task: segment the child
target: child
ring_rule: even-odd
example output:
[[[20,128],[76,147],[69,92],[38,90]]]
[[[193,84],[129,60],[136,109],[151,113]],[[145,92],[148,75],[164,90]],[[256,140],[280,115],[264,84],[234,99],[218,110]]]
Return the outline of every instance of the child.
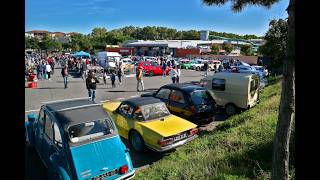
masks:
[[[115,88],[116,87],[115,82],[116,76],[114,72],[115,71],[112,71],[111,76],[112,88]]]

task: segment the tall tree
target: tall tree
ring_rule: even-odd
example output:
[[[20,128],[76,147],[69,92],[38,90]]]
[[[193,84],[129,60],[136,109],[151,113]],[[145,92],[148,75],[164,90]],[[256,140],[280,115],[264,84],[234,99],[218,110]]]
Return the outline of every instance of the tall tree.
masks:
[[[223,48],[228,54],[234,49],[233,45],[232,45],[228,43],[224,44],[223,43]]]
[[[282,179],[286,180],[289,179],[289,147],[291,128],[292,122],[294,117],[295,105],[295,38],[295,0],[290,0],[287,10],[289,16],[288,21],[288,35],[286,56],[283,62],[283,72],[282,87],[278,119],[275,137],[274,142],[272,162],[272,179],[277,180]],[[280,0],[203,0],[204,3],[210,6],[213,5],[222,5],[229,1],[232,3],[232,9],[236,12],[241,11],[245,6],[250,5],[256,5],[263,6],[269,8],[275,3]]]
[[[212,45],[211,49],[211,53],[214,54],[219,54],[220,48],[220,46],[216,44],[215,44],[213,45]]]
[[[264,57],[268,57],[270,59],[267,63],[268,69],[276,70],[277,69],[281,69],[283,64],[283,59],[285,58],[286,54],[287,45],[288,25],[287,21],[282,19],[278,19],[280,20],[272,20],[269,24],[269,29],[265,36],[266,43],[262,46],[260,46],[258,50]]]
[[[243,45],[240,50],[242,54],[243,54],[247,56],[251,56],[253,54],[252,51],[252,46],[250,45]]]

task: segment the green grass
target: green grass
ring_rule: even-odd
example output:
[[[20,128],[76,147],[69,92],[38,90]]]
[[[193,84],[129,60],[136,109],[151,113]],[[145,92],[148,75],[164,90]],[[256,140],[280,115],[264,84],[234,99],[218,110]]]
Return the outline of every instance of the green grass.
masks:
[[[261,95],[261,99],[260,104],[253,108],[240,114],[234,116],[218,126],[216,131],[210,132],[203,132],[199,138],[179,148],[151,166],[138,172],[135,179],[199,179],[233,180],[244,179],[270,179],[271,175],[272,147],[273,139],[275,132],[278,113],[278,109],[280,97],[280,79],[274,78],[271,85],[267,86]],[[291,167],[291,174],[294,175],[294,167]]]

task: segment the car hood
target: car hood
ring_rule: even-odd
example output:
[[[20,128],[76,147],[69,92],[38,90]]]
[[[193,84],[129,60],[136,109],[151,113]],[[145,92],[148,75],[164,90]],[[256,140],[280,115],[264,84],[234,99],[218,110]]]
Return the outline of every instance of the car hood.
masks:
[[[122,102],[116,101],[112,101],[114,102],[107,102],[103,104],[103,108],[108,112],[111,113],[118,108],[121,103]]]
[[[162,120],[154,120],[146,122],[141,122],[140,124],[145,127],[155,132],[164,137],[166,137],[174,135],[191,129],[197,127],[197,125],[190,122],[186,120],[174,115],[170,115]]]
[[[76,173],[79,179],[89,179],[98,175],[100,175],[119,168],[122,166],[127,164],[129,168],[129,172],[133,170],[133,169],[129,153],[125,152],[125,145],[121,141],[119,135],[117,135],[110,138],[105,139],[88,143],[88,144],[81,145],[76,147],[71,147],[71,152]],[[119,176],[117,173],[113,177]]]

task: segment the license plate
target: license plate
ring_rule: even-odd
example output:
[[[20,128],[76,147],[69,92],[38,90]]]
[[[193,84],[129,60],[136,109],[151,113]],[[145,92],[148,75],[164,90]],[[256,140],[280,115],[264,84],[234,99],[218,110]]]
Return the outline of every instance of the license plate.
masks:
[[[177,141],[182,139],[188,136],[187,135],[186,133],[179,135],[174,137],[174,139],[173,137],[174,141]]]

